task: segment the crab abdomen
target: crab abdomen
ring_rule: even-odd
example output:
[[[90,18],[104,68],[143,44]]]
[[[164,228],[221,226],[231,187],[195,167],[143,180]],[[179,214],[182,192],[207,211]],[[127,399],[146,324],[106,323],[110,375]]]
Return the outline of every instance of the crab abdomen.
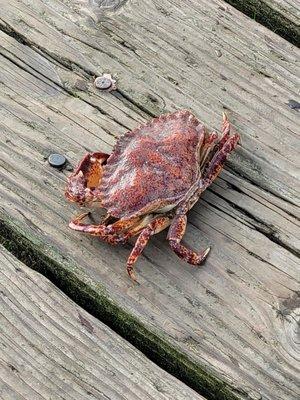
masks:
[[[164,115],[149,122],[124,135],[118,141],[112,154],[105,165],[101,187],[102,205],[107,209],[108,213],[118,218],[131,216],[135,214],[139,214],[163,207],[178,202],[195,182],[199,175],[199,149],[204,139],[204,127],[189,111],[183,110],[168,115]]]

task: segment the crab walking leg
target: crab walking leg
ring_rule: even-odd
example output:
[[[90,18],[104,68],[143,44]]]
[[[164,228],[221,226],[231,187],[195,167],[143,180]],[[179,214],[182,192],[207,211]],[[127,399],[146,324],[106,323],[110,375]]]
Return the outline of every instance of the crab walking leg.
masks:
[[[219,149],[223,146],[228,139],[229,138],[231,126],[227,116],[226,113],[223,113],[222,131],[222,136],[220,140],[218,146],[219,144]]]
[[[134,225],[140,221],[141,217],[134,217],[126,219],[121,219],[112,224],[108,225],[102,224],[97,225],[91,224],[85,224],[81,222],[83,218],[87,216],[90,213],[88,212],[80,215],[74,219],[69,223],[69,227],[77,231],[81,231],[96,236],[109,235],[118,234],[122,232],[122,231],[126,231],[130,229]]]
[[[226,114],[224,112],[223,114],[222,131],[222,135],[220,139],[218,139],[218,134],[215,132],[210,133],[205,139],[201,147],[200,152],[200,161],[199,163],[201,168],[208,162],[212,159],[215,154],[221,149],[229,138],[231,127],[230,123]]]
[[[97,225],[91,224],[85,224],[81,222],[89,213],[89,211],[78,216],[69,223],[69,227],[74,230],[90,234],[93,236],[97,236],[101,239],[110,244],[123,244],[127,242],[130,238],[138,234],[150,223],[154,216],[149,215],[142,217],[134,217],[126,219],[121,219],[117,221],[112,224],[106,225],[104,220],[101,224]],[[112,217],[107,215],[106,220]]]
[[[229,138],[224,144],[220,150],[216,153],[214,155],[208,166],[204,176],[201,180],[201,192],[205,190],[214,181],[221,171],[227,158],[230,153],[237,145],[240,138],[238,134],[237,134]]]
[[[120,230],[120,226],[118,230],[107,229],[114,226],[114,224],[107,226],[103,224],[97,225],[89,224],[85,224],[81,222],[83,218],[87,216],[90,213],[88,212],[80,215],[74,219],[69,223],[69,227],[74,230],[90,234],[98,237],[104,241],[110,244],[121,244],[126,243],[131,235],[127,231],[123,233]],[[133,218],[131,220],[133,224],[137,218]],[[129,225],[128,219],[127,222],[126,227]]]
[[[200,152],[200,159],[199,163],[201,169],[206,162],[207,162],[209,157],[211,157],[211,155],[210,155],[214,148],[217,142],[218,138],[218,136],[216,132],[212,132],[205,138],[204,142],[201,147]]]
[[[222,134],[224,135],[226,135],[224,134],[229,135],[230,133],[231,126],[227,115],[224,111],[223,113],[222,130]]]
[[[151,236],[160,232],[166,228],[170,223],[170,218],[166,217],[159,217],[154,220],[150,222],[148,226],[142,230],[129,257],[127,261],[127,270],[128,274],[132,280],[136,281],[135,275],[133,271],[133,266],[147,244]]]
[[[204,252],[197,253],[188,248],[184,246],[180,243],[182,239],[185,232],[187,223],[187,219],[186,215],[179,214],[175,216],[169,229],[168,236],[167,238],[172,249],[178,256],[193,265],[200,265],[206,258],[210,250],[209,246]]]
[[[120,219],[114,223],[110,225],[107,225],[106,228],[107,233],[111,234],[118,233],[122,231],[128,231],[135,226],[142,222],[143,217],[137,216],[139,217],[135,217]]]

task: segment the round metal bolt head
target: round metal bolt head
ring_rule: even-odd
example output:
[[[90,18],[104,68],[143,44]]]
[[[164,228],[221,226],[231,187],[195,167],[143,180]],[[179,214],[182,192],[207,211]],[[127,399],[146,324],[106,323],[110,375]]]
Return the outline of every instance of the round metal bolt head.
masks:
[[[103,77],[97,77],[95,81],[95,86],[100,89],[109,89],[107,88],[111,87],[112,83],[110,79]]]
[[[113,79],[112,78],[110,74],[103,74],[103,76],[97,77],[94,82],[95,87],[101,90],[112,91],[112,90],[116,90],[116,81]]]
[[[293,100],[289,100],[288,102],[288,106],[292,109],[296,109],[296,110],[300,109],[300,103],[297,101]]]
[[[48,161],[51,166],[55,168],[60,168],[64,166],[66,162],[66,157],[60,154],[52,154],[48,156]]]

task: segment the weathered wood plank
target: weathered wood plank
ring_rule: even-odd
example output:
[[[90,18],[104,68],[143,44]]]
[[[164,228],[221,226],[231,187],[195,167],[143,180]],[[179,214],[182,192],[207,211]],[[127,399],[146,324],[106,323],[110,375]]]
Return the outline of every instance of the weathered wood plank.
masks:
[[[201,245],[213,243],[214,251],[205,268],[196,272],[180,262],[171,254],[166,245],[155,239],[145,253],[146,258],[140,261],[138,269],[142,286],[133,290],[122,272],[128,249],[117,248],[111,249],[101,243],[81,237],[67,230],[67,221],[70,210],[61,196],[65,179],[59,172],[51,170],[42,158],[49,150],[64,152],[72,161],[83,148],[78,142],[83,136],[89,146],[111,147],[101,141],[106,138],[104,129],[109,119],[81,101],[64,94],[58,89],[55,99],[42,97],[50,91],[46,84],[6,61],[1,64],[3,74],[1,123],[6,143],[2,142],[2,149],[4,156],[2,160],[2,203],[5,208],[0,215],[4,219],[9,215],[26,230],[25,235],[34,240],[45,237],[52,244],[47,248],[55,258],[61,254],[66,254],[62,267],[66,269],[71,261],[70,252],[85,271],[76,270],[81,279],[95,279],[95,284],[99,280],[106,283],[108,291],[114,300],[124,302],[130,311],[136,308],[135,313],[153,329],[157,324],[167,330],[170,339],[198,358],[201,353],[207,364],[224,365],[229,376],[234,372],[236,379],[241,379],[241,371],[235,370],[236,360],[241,358],[239,351],[243,353],[243,364],[245,369],[249,367],[252,351],[258,357],[268,358],[273,351],[286,337],[282,330],[294,320],[276,320],[277,310],[285,309],[284,302],[280,298],[289,298],[297,287],[296,260],[285,250],[277,246],[255,230],[256,219],[247,216],[210,192],[204,196],[204,203],[195,208],[191,216],[192,232],[188,234],[187,240],[197,247],[198,236]],[[251,194],[252,185],[226,172],[224,179],[214,186],[214,191],[231,198],[242,207],[257,210],[261,215],[262,221],[277,220],[279,233],[283,234],[285,229],[297,238],[292,218],[274,206],[273,213],[269,208],[271,204],[260,204],[265,200],[257,194]],[[245,193],[236,200],[236,191],[227,187],[226,180],[243,188]],[[287,346],[284,368],[292,367],[293,352]],[[230,344],[232,332],[243,332],[235,340],[241,344],[235,350]],[[269,317],[275,325],[272,329],[261,321]],[[25,89],[29,83],[36,87],[35,100],[33,92]],[[245,361],[244,349],[245,345],[250,353]],[[23,87],[25,92],[16,94],[19,87]],[[258,374],[255,368],[246,374]],[[268,230],[268,225],[261,222],[262,228]],[[47,106],[36,99],[50,102]],[[233,304],[239,304],[239,309],[233,308]],[[90,121],[98,117],[97,124]],[[230,215],[223,215],[222,208]],[[280,337],[273,343],[273,336]],[[253,306],[256,310],[256,318],[253,314]],[[220,351],[227,353],[226,357],[221,355]],[[244,387],[240,380],[238,388]],[[270,254],[264,253],[267,246]],[[219,202],[219,210],[214,208]],[[257,296],[262,300],[257,303]],[[294,312],[287,308],[287,313]],[[235,329],[230,324],[238,325]],[[37,56],[36,63],[41,59]]]
[[[137,267],[140,286],[135,288],[125,279],[124,264],[130,248],[110,248],[104,244],[69,231],[67,224],[72,207],[65,204],[62,194],[67,174],[52,170],[42,157],[52,151],[65,153],[73,164],[87,149],[110,150],[116,136],[147,117],[146,112],[156,113],[182,106],[191,108],[211,126],[216,126],[225,99],[219,86],[219,72],[211,69],[212,53],[199,51],[195,46],[198,29],[193,40],[191,28],[187,41],[194,50],[193,57],[198,61],[205,55],[206,64],[191,67],[177,52],[173,53],[179,68],[172,68],[171,56],[160,52],[159,42],[163,37],[151,38],[151,12],[147,21],[142,7],[136,16],[136,10],[122,8],[114,23],[115,37],[111,33],[109,20],[99,26],[90,26],[61,3],[55,3],[57,13],[41,4],[39,14],[21,9],[23,21],[18,21],[20,10],[13,17],[8,6],[4,10],[4,30],[8,21],[32,48],[2,34],[1,93],[2,160],[2,238],[18,231],[36,252],[60,263],[58,267],[49,263],[47,272],[53,276],[71,272],[100,296],[105,297],[124,310],[128,317],[133,314],[157,339],[149,339],[154,350],[159,352],[158,339],[163,339],[172,347],[187,355],[193,366],[207,367],[210,377],[214,375],[230,386],[214,387],[214,381],[195,368],[193,385],[221,398],[231,397],[238,392],[241,398],[297,399],[298,351],[296,341],[298,299],[295,295],[299,287],[298,260],[294,254],[299,248],[295,201],[297,156],[289,144],[283,144],[285,155],[278,155],[283,124],[289,123],[289,139],[297,146],[296,130],[297,112],[288,108],[285,102],[295,91],[288,77],[295,78],[293,56],[298,54],[296,49],[271,35],[276,44],[290,60],[283,66],[271,59],[265,64],[268,52],[261,40],[257,54],[243,45],[245,62],[232,53],[222,63],[222,72],[230,75],[226,97],[236,104],[232,116],[243,137],[243,147],[231,164],[236,171],[246,173],[243,164],[249,163],[249,182],[227,170],[191,213],[186,241],[196,248],[211,244],[213,251],[205,266],[197,270],[185,265],[172,254],[161,235],[153,239]],[[255,54],[262,64],[276,75],[277,84],[256,74],[252,82],[255,92],[248,115],[244,106],[249,98],[242,90],[234,96],[234,87],[245,87],[246,82],[237,71],[254,73],[251,55]],[[104,69],[119,75],[119,92],[109,95],[95,92],[88,72],[99,73]],[[270,109],[268,118],[258,110],[272,88],[278,100],[271,99],[273,108],[278,110],[273,122]],[[171,32],[170,20],[182,25],[176,8],[168,18],[159,10],[158,21]],[[61,33],[71,25],[79,39],[91,40],[88,47]],[[30,30],[28,13],[44,23]],[[199,31],[203,21],[210,21],[216,11],[212,7],[211,18],[199,12]],[[77,285],[78,299],[85,294],[81,285],[70,281],[69,290]],[[130,14],[141,33],[139,39],[134,28],[129,32]],[[178,84],[165,83],[169,67]],[[131,331],[133,341],[138,341],[140,333],[135,325]],[[240,28],[230,35],[246,40]],[[115,315],[114,326],[127,323]],[[203,42],[208,43],[205,29],[201,33]],[[80,27],[67,21],[76,17]],[[150,93],[159,101],[153,102],[147,98]],[[261,189],[263,173],[267,190]],[[275,74],[278,68],[288,75]],[[265,35],[270,34],[263,28],[257,28]],[[253,169],[266,166],[266,172]],[[284,183],[275,182],[281,174]],[[136,51],[129,51],[128,46],[136,46]],[[210,79],[216,79],[217,84],[208,84]],[[202,97],[192,88],[196,85]],[[126,46],[122,45],[127,30]],[[244,22],[254,29],[253,22]],[[263,134],[259,131],[270,124]],[[20,1],[17,7],[25,7]],[[185,84],[179,78],[180,72]],[[63,27],[61,16],[65,18]]]
[[[96,25],[71,9],[67,0],[63,2],[52,0],[51,7],[38,0],[29,3],[17,2],[3,2],[4,29],[12,29],[31,45],[36,46],[70,68],[80,68],[90,75],[108,70],[118,77],[119,93],[153,115],[180,107],[192,108],[208,126],[219,127],[222,109],[228,110],[236,127],[243,135],[243,146],[232,159],[233,166],[241,174],[264,188],[294,204],[299,202],[295,164],[298,160],[297,144],[298,112],[289,108],[288,101],[297,99],[296,79],[299,75],[299,50],[262,27],[243,16],[232,7],[222,8],[223,2],[218,0],[201,2],[201,8],[197,1],[173,2],[127,2],[118,15],[102,17],[101,24]]]
[[[240,0],[224,0],[238,9],[258,22],[263,24],[270,29],[292,43],[299,46],[300,42],[300,9],[298,0],[250,0],[246,1]]]
[[[298,35],[299,33],[300,10],[299,3],[297,0],[264,0],[265,3],[279,13],[280,13],[285,17],[289,19],[293,25],[298,28]]]
[[[298,0],[249,0],[246,2],[242,0],[225,0],[225,1],[256,21],[262,24],[292,43],[299,46],[300,42],[300,9]],[[106,11],[114,11],[126,3],[126,1],[116,0],[79,0],[74,2],[79,7],[80,11],[92,16],[95,20],[102,19],[103,15]],[[225,4],[220,6],[225,12],[227,8]]]
[[[69,299],[44,277],[23,264],[0,246],[0,373],[0,399],[6,400],[26,399],[30,400],[47,399],[88,399],[109,400],[126,399],[130,400],[151,399],[156,400],[193,399],[204,400],[204,398],[158,367],[123,339]]]

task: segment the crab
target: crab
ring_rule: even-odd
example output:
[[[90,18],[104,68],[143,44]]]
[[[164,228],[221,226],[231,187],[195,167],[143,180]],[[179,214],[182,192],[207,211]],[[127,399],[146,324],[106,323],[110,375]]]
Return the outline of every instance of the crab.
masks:
[[[83,223],[83,219],[90,213],[81,214],[69,223],[71,229],[95,236],[110,244],[124,244],[131,238],[138,236],[127,262],[127,271],[132,280],[137,281],[133,267],[151,237],[169,227],[167,238],[171,248],[180,258],[193,265],[201,265],[210,251],[209,247],[203,251],[196,252],[184,246],[181,242],[187,226],[187,213],[194,205],[205,190],[215,179],[221,171],[229,154],[238,145],[239,134],[230,135],[230,124],[226,114],[223,114],[222,132],[221,136],[214,132],[209,133],[203,124],[189,110],[180,110],[173,113],[162,115],[143,124],[119,138],[111,154],[96,152],[86,154],[68,180],[65,195],[67,199],[82,206],[95,202],[107,211],[104,217],[98,224]]]

